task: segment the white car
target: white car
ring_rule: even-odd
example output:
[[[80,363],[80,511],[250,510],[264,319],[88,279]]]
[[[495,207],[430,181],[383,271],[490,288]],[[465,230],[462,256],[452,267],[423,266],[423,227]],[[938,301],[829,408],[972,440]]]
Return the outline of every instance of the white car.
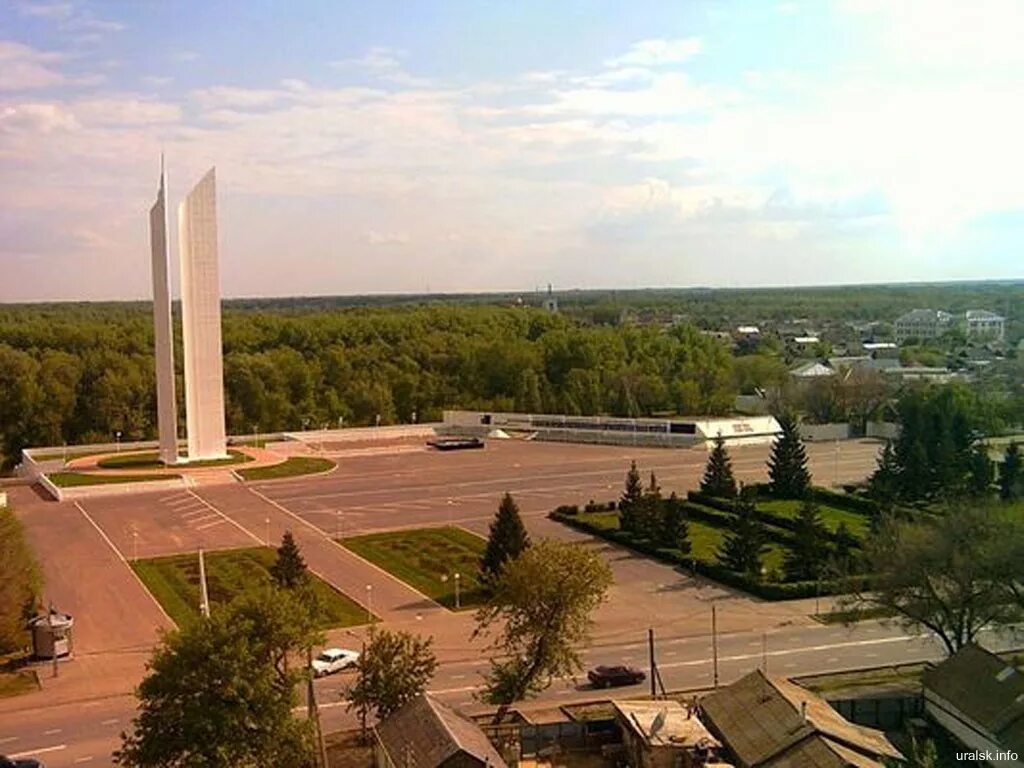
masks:
[[[355,665],[359,658],[359,652],[337,648],[329,648],[321,652],[310,664],[315,677],[323,677],[346,669]]]

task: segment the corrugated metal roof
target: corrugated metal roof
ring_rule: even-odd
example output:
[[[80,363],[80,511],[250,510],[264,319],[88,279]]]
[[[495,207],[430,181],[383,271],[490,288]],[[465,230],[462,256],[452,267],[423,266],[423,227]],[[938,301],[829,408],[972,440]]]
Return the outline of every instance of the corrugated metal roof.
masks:
[[[720,748],[720,742],[708,730],[695,713],[691,712],[677,701],[613,701],[613,705],[621,721],[648,744],[655,746],[676,746],[682,748],[691,748],[701,746]],[[656,721],[661,721],[656,729]]]

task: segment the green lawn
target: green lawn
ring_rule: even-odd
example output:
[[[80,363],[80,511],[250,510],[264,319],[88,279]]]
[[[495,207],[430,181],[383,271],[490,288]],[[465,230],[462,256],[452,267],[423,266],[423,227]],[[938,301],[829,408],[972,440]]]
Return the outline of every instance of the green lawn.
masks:
[[[480,581],[480,562],[486,543],[484,539],[462,529],[453,527],[441,527],[363,535],[343,539],[341,543],[356,554],[372,562],[444,606],[455,609],[455,596],[454,573],[460,573],[460,605],[462,609],[478,606],[486,600],[486,592]]]
[[[159,458],[159,454],[155,451],[139,453],[129,453],[107,457],[98,462],[98,466],[105,469],[149,469],[162,468],[166,466]],[[213,459],[194,462],[188,462],[188,467],[193,468],[212,467],[253,461],[252,457],[235,450],[228,450],[229,458]]]
[[[332,469],[336,466],[335,462],[325,458],[315,457],[296,456],[290,458],[279,464],[269,466],[238,470],[237,474],[247,481],[268,480],[321,473]]]
[[[199,568],[197,554],[188,554],[134,561],[131,565],[140,578],[171,618],[181,627],[199,617]],[[208,591],[211,604],[225,604],[250,585],[268,582],[270,578],[268,570],[276,558],[276,550],[266,547],[251,548],[207,553],[205,557]],[[322,628],[367,624],[366,609],[311,573],[322,615],[319,623]]]
[[[14,672],[0,672],[0,698],[11,697],[34,691],[39,690],[39,684],[37,676],[35,672],[31,670],[21,670]]]
[[[73,472],[58,472],[45,475],[58,487],[63,488],[86,486],[141,482],[177,479],[181,476],[173,474],[109,475]]]
[[[845,523],[848,529],[854,536],[861,538],[869,532],[870,522],[867,516],[846,510],[823,504],[817,504],[822,521],[829,530],[834,532],[841,523]],[[776,515],[792,519],[797,517],[803,502],[796,500],[774,500],[760,500],[756,503],[758,508]]]

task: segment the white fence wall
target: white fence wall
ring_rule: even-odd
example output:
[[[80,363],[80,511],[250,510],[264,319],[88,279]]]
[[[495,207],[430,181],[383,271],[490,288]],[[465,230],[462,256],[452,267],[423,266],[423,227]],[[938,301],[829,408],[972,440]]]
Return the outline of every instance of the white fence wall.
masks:
[[[801,438],[809,442],[845,440],[851,438],[851,428],[849,423],[842,423],[812,424],[800,423],[798,427]]]
[[[884,439],[894,439],[898,437],[900,433],[900,428],[899,424],[891,422],[871,422],[869,421],[866,426],[866,436],[871,438]]]

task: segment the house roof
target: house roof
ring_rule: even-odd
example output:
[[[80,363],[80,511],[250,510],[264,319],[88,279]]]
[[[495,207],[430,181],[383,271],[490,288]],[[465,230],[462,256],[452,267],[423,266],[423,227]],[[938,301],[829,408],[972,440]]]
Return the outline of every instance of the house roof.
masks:
[[[741,761],[748,765],[784,768],[808,765],[835,768],[851,765],[875,768],[883,757],[902,759],[901,753],[895,749],[881,732],[848,722],[822,698],[782,678],[769,677],[758,669],[734,683],[705,697],[700,703],[706,719]],[[851,760],[850,755],[855,755],[858,762]]]
[[[968,718],[998,737],[1008,747],[1024,752],[1024,675],[995,655],[973,643],[965,646],[940,664],[924,671],[922,680],[925,690],[941,697]]]
[[[968,310],[965,314],[966,320],[981,320],[1004,321],[1005,318],[997,314],[987,310]]]
[[[376,730],[379,742],[396,764],[400,764],[405,754],[414,755],[420,768],[428,768],[441,765],[444,761],[462,752],[493,768],[507,768],[507,765],[483,732],[476,724],[462,717],[449,707],[425,694],[421,695],[409,702],[379,725]]]
[[[809,361],[798,366],[790,371],[790,375],[801,378],[810,378],[830,376],[836,374],[833,369],[826,365],[816,361]]]
[[[897,318],[896,322],[930,322],[947,321],[953,318],[949,313],[941,310],[925,309],[914,309]]]
[[[721,747],[720,742],[708,730],[695,714],[677,701],[613,701],[613,705],[620,721],[647,744],[653,746],[675,746],[680,748],[711,747]]]

